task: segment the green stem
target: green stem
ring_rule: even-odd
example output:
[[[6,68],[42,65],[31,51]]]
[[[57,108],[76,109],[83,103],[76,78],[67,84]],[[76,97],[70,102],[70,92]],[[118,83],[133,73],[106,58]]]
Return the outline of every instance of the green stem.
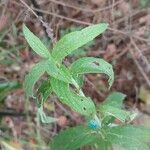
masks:
[[[81,89],[78,84],[73,78],[72,81],[72,82],[75,87],[76,87],[79,92],[79,95],[85,97],[86,97]],[[100,126],[101,126],[101,122],[96,113],[94,116],[94,118],[97,122],[99,125]]]

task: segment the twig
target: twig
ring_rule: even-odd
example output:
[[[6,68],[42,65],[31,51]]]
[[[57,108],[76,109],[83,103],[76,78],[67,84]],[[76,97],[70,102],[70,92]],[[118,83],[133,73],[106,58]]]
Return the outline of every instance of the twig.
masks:
[[[46,30],[46,32],[52,41],[53,44],[54,42],[55,44],[56,40],[54,37],[53,30],[49,27],[47,23],[43,21],[42,16],[38,16],[33,9],[22,0],[20,0],[21,3],[33,13],[36,18],[40,21],[45,28]],[[40,13],[41,12],[37,11],[38,12]]]
[[[119,30],[112,28],[107,28],[111,31],[116,32],[124,35],[130,38],[131,37],[131,33],[127,33],[121,30]],[[139,40],[146,42],[150,42],[150,40],[148,39],[147,39],[137,36],[132,33],[132,37]]]
[[[62,106],[64,105],[62,105],[56,100],[53,101],[57,104],[58,108],[59,106],[61,110],[62,109],[65,113],[69,115],[72,120],[76,121],[76,119],[68,110],[67,111],[65,107]]]
[[[140,54],[141,58],[148,69],[148,73],[150,70],[150,63],[147,59],[143,54],[142,52],[138,47],[133,39],[131,37],[131,43],[138,52]]]
[[[131,47],[128,46],[129,50],[130,53],[132,57],[134,62],[142,75],[144,78],[149,87],[150,87],[150,80],[143,69],[140,65],[138,61],[136,59],[134,55],[134,53]]]
[[[78,23],[84,25],[93,25],[93,23],[90,23],[86,22],[71,18],[60,15],[55,13],[43,10],[39,9],[41,10],[35,8],[31,8],[34,10],[47,14],[57,17],[63,19],[73,22]],[[109,27],[108,29],[113,32],[116,32],[124,35],[128,37],[130,37],[131,35],[130,34],[123,31],[112,28]],[[132,37],[133,37],[139,40],[146,42],[150,42],[150,40],[149,39],[145,39],[135,35],[132,35]]]
[[[85,81],[94,89],[99,96],[104,98],[104,94],[98,91],[94,84],[86,77],[85,76]]]
[[[22,4],[32,12],[37,19],[40,17],[32,10],[30,6],[26,4],[23,0],[20,0]],[[39,21],[43,24],[44,23],[43,20],[41,20]]]
[[[73,22],[84,25],[93,25],[93,24],[88,22],[82,21],[75,19],[63,16],[49,11],[39,9],[35,8],[32,8],[32,12],[34,10],[39,12],[51,15],[56,17],[59,18],[67,20]],[[116,32],[120,34],[122,34],[130,38],[131,37],[131,33],[129,33],[119,30],[112,28],[108,27],[110,28],[107,29],[113,32]],[[132,33],[132,37],[139,40],[146,42],[150,42],[150,40],[148,39],[143,38],[135,35]],[[14,3],[18,5],[20,5],[14,1],[11,2]],[[23,0],[19,0],[21,1]]]
[[[47,14],[54,16],[58,18],[64,19],[72,22],[78,23],[84,25],[92,25],[92,23],[90,23],[78,20],[71,18],[60,15],[49,11],[43,10],[40,9],[40,10],[36,8],[31,8],[34,10]]]
[[[53,0],[48,0],[56,4],[61,5],[63,6],[72,8],[78,10],[86,12],[95,13],[96,13],[110,9],[111,9],[111,8],[116,6],[122,2],[124,1],[122,0],[118,1],[115,3],[113,3],[113,4],[103,8],[99,8],[94,10],[92,9],[86,8],[82,8],[78,6],[70,5],[72,4],[65,3],[61,1]]]
[[[0,111],[0,116],[3,116],[1,117],[6,116],[19,117],[27,117],[28,113],[26,112],[21,113],[19,112],[14,111],[4,110],[5,111]],[[29,115],[32,116],[36,115],[34,113],[33,115],[30,111]]]
[[[40,9],[40,7],[37,2],[36,0],[30,0],[34,7]],[[42,16],[43,14],[40,12],[36,12],[38,16]]]
[[[128,52],[128,48],[125,49],[117,55],[113,57],[113,60],[117,60],[118,59],[124,55]]]

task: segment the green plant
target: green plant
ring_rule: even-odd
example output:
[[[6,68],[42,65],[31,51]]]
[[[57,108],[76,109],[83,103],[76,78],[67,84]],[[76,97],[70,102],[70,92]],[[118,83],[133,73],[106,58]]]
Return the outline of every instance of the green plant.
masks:
[[[71,54],[67,55],[74,58],[78,58],[81,57],[86,56],[87,49],[91,47],[95,44],[95,40],[93,40],[87,43],[83,46],[78,48],[79,49],[74,50]],[[61,29],[60,34],[62,38],[65,34],[71,33],[69,32],[79,31],[84,28],[82,27],[77,27],[73,26],[64,30],[62,30]]]
[[[139,5],[140,3],[141,8],[148,8],[150,5],[149,0],[139,0]]]
[[[71,64],[68,68],[62,64],[62,60],[68,55],[88,42],[92,40],[100,34],[106,30],[108,25],[105,23],[94,25],[85,28],[79,31],[72,32],[66,35],[59,40],[54,46],[51,55],[49,51],[35,35],[23,24],[23,32],[25,37],[27,41],[31,47],[36,53],[42,57],[42,60],[33,67],[31,71],[26,77],[24,86],[28,97],[32,97],[37,100],[38,110],[38,115],[43,123],[51,123],[57,121],[57,119],[52,117],[46,116],[43,110],[43,105],[44,103],[52,92],[56,94],[61,102],[67,105],[80,114],[85,116],[86,120],[85,124],[65,130],[52,139],[49,145],[51,150],[75,150],[83,146],[88,145],[93,149],[101,150],[110,150],[115,144],[125,148],[129,150],[149,150],[148,144],[150,137],[150,129],[142,127],[138,127],[129,125],[130,122],[135,118],[135,114],[130,112],[123,109],[123,102],[125,95],[118,92],[114,92],[109,95],[104,102],[96,107],[91,98],[85,96],[82,91],[82,87],[84,78],[84,74],[89,73],[102,73],[108,76],[109,89],[112,85],[114,80],[114,73],[111,64],[102,59],[98,58],[90,57],[86,57],[80,58]],[[48,74],[48,79],[43,82],[35,93],[33,88],[35,84],[45,72]],[[116,119],[120,120],[120,124],[115,123]],[[38,100],[39,94],[41,98],[41,101]]]

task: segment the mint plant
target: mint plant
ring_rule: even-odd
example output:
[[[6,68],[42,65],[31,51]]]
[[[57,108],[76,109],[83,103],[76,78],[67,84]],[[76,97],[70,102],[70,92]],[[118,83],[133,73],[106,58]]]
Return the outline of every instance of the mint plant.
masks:
[[[34,66],[30,72],[25,78],[25,82],[24,85],[27,97],[33,97],[37,101],[38,111],[38,115],[43,123],[51,123],[57,121],[57,119],[46,115],[43,110],[43,106],[45,102],[50,94],[55,93],[58,97],[60,101],[68,106],[73,110],[85,116],[86,122],[82,125],[77,126],[72,128],[68,128],[60,133],[51,140],[49,144],[49,149],[54,150],[75,150],[86,145],[88,145],[93,150],[108,150],[113,149],[116,144],[128,150],[149,150],[150,134],[150,129],[131,125],[128,124],[135,118],[135,114],[125,110],[123,107],[123,102],[125,95],[118,92],[114,92],[109,95],[103,103],[97,106],[93,102],[90,97],[86,97],[82,90],[83,83],[84,79],[84,74],[91,73],[100,73],[104,74],[108,77],[108,81],[109,89],[112,85],[114,80],[114,74],[113,69],[111,64],[100,58],[88,57],[84,57],[80,58],[74,62],[67,68],[62,62],[63,59],[74,51],[87,43],[91,41],[96,37],[104,32],[107,28],[109,24],[103,23],[87,27],[79,31],[75,31],[68,34],[61,38],[54,46],[51,54],[49,51],[39,39],[23,24],[23,32],[26,39],[32,49],[42,58],[40,62],[34,65]],[[35,84],[46,72],[49,78],[43,82],[39,88],[34,89]],[[116,119],[120,121],[120,123],[116,124]],[[41,99],[39,102],[39,96]]]

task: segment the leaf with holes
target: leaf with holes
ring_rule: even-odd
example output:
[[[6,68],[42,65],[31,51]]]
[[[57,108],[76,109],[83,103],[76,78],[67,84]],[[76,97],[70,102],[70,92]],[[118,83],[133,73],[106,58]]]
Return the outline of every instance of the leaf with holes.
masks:
[[[77,76],[78,74],[93,73],[101,73],[105,74],[109,77],[108,84],[109,82],[109,87],[111,87],[113,83],[114,79],[114,74],[113,70],[112,65],[107,62],[104,60],[99,58],[89,57],[84,57],[82,58],[81,58],[75,61],[70,67],[70,71],[72,74]]]
[[[85,96],[80,96],[74,92],[69,89],[69,84],[66,83],[53,78],[51,80],[51,84],[52,88],[56,94],[60,99],[61,102],[67,105],[73,109],[75,111],[83,115],[88,116],[94,115],[96,113],[95,106],[91,99],[89,98],[83,97]]]
[[[81,89],[84,84],[84,77],[85,76],[81,75],[76,76],[78,75],[72,75],[72,77]]]
[[[28,43],[33,50],[39,55],[44,58],[49,58],[50,56],[50,54],[48,50],[45,46],[40,40],[40,39],[33,34],[24,24],[23,27],[23,33]]]
[[[103,23],[99,24],[98,24],[90,26],[85,28],[80,31],[78,31],[72,32],[66,35],[60,39],[53,48],[52,55],[52,56],[56,61],[60,61],[66,57],[66,56],[70,54],[75,50],[79,48],[84,45],[90,41],[91,41],[100,34],[104,32],[107,29],[108,25],[109,24]]]
[[[92,144],[98,139],[100,140],[99,136],[96,133],[96,132],[86,127],[82,126],[76,126],[78,127],[70,128],[68,129],[63,131],[55,137],[54,138],[50,143],[50,149],[53,150],[76,150],[81,147],[85,145],[89,145]]]

